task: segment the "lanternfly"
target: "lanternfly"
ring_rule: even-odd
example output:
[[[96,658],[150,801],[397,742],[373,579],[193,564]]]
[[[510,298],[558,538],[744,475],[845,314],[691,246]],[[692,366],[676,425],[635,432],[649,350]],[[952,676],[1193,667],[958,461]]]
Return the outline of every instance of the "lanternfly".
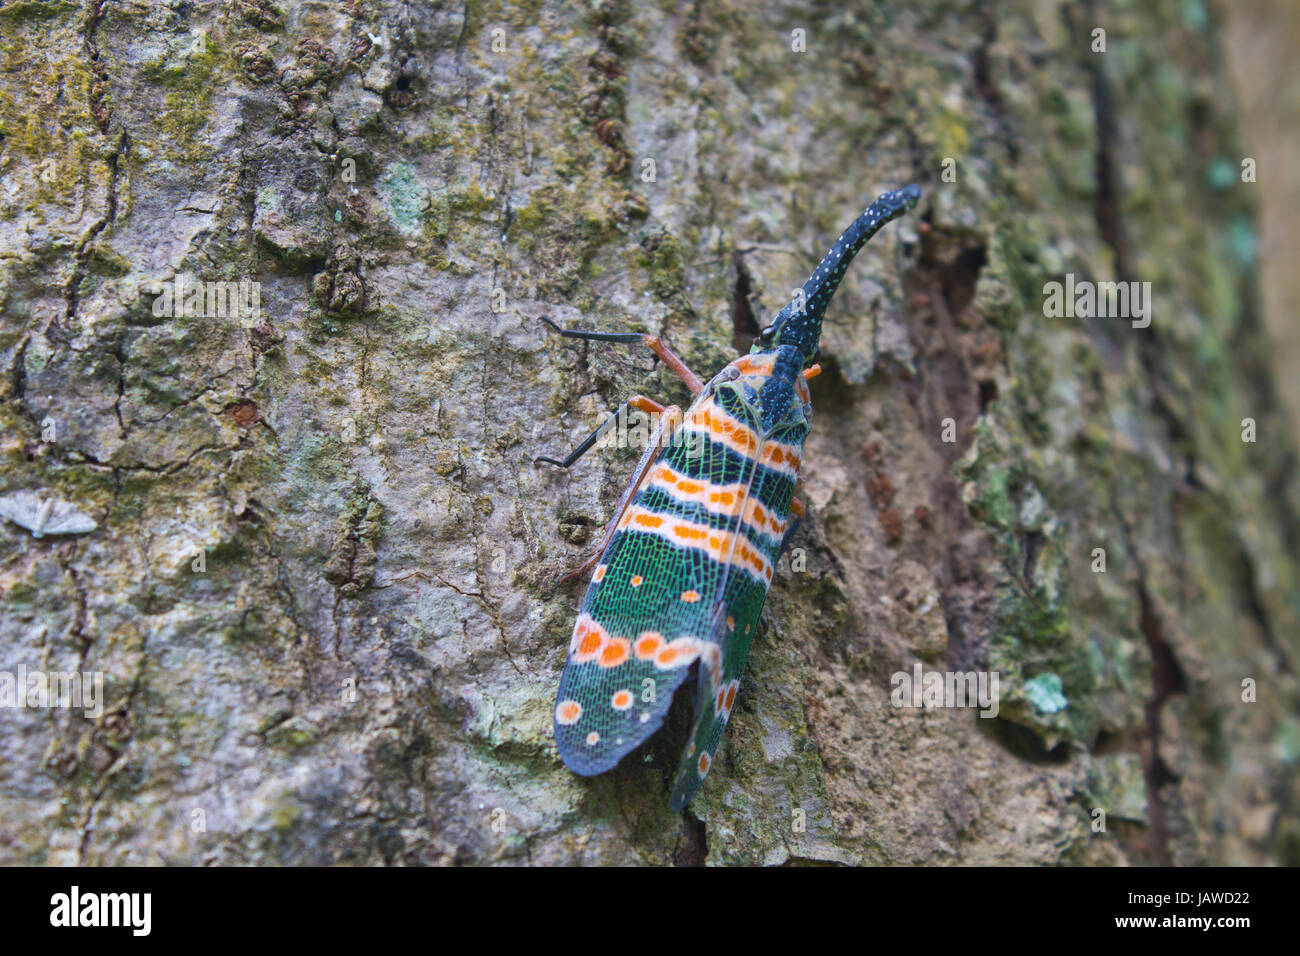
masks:
[[[658,424],[607,528],[598,552],[569,577],[591,571],[591,581],[573,632],[555,708],[555,737],[561,758],[576,774],[595,775],[609,769],[661,727],[674,693],[696,664],[695,721],[672,787],[671,806],[679,810],[696,794],[709,770],[734,703],[746,660],[792,518],[804,513],[798,492],[801,457],[812,408],[808,381],[821,370],[814,364],[825,309],[852,258],[882,226],[911,209],[921,197],[919,187],[910,186],[883,194],[840,236],[800,291],[761,334],[753,348],[705,384],[655,336],[565,330],[543,319],[562,336],[601,341],[646,344],[683,380],[695,398],[686,412],[635,395],[565,460],[537,459],[568,468],[632,407],[658,417]]]

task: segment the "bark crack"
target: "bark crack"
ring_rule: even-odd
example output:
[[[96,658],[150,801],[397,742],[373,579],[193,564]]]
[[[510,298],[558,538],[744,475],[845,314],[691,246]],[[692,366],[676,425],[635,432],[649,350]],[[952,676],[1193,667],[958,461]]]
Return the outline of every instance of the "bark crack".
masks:
[[[123,130],[105,158],[109,171],[109,180],[104,214],[92,224],[78,243],[74,253],[73,269],[64,289],[65,307],[64,321],[69,324],[78,314],[81,284],[86,275],[91,243],[116,219],[118,204],[117,193],[120,157],[127,149],[129,139]],[[97,34],[106,0],[97,0],[88,5],[83,43],[85,54],[94,78],[89,96],[92,115],[101,134],[107,135],[110,129],[111,113],[107,101],[108,74],[101,57]]]
[[[1153,668],[1153,692],[1144,706],[1144,736],[1138,745],[1147,792],[1149,826],[1146,846],[1150,863],[1169,866],[1171,859],[1169,815],[1160,791],[1178,779],[1160,754],[1161,716],[1165,703],[1174,696],[1186,693],[1187,683],[1150,590],[1147,571],[1138,550],[1130,517],[1120,509],[1119,514],[1138,575],[1139,629],[1146,641]],[[1104,58],[1093,56],[1084,62],[1092,78],[1092,95],[1097,138],[1095,162],[1096,188],[1094,215],[1100,237],[1113,253],[1116,277],[1121,283],[1132,281],[1128,239],[1120,203],[1117,168],[1120,139],[1114,94],[1104,69]],[[1155,346],[1155,334],[1140,335],[1136,345],[1137,357],[1153,390],[1152,409],[1165,424],[1167,440],[1174,449],[1182,446],[1190,461],[1194,460],[1189,433],[1175,411],[1176,404],[1167,398],[1168,387]],[[1092,0],[1085,0],[1084,7],[1091,15],[1094,7]],[[1112,502],[1121,500],[1112,492]]]

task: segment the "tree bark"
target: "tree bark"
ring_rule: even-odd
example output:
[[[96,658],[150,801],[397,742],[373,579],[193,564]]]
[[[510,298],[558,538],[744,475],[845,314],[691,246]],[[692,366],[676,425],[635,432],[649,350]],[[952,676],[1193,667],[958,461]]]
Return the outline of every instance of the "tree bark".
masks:
[[[103,672],[104,713],[0,707],[0,861],[32,863],[1300,863],[1298,515],[1294,432],[1276,400],[1251,238],[1258,184],[1241,181],[1242,150],[1218,40],[1222,9],[1193,3],[793,4],[478,3],[33,0],[0,4],[0,330],[1,490],[52,493],[98,521],[94,532],[37,538],[11,521],[0,532],[0,670]],[[705,378],[723,366],[789,298],[833,239],[879,191],[915,181],[926,198],[864,249],[830,307],[804,470],[810,511],[779,570],[719,760],[686,814],[666,804],[689,709],[608,775],[584,780],[560,764],[551,737],[554,695],[584,585],[556,585],[594,546],[638,451],[605,447],[563,472],[531,461],[573,447],[632,393],[684,404],[687,392],[647,351],[558,339],[538,321],[661,334]],[[893,706],[895,674],[925,670],[998,673],[999,711]],[[1151,319],[1050,317],[1044,286],[1074,280],[1150,283]],[[239,281],[259,292],[257,317],[185,308],[192,289]]]

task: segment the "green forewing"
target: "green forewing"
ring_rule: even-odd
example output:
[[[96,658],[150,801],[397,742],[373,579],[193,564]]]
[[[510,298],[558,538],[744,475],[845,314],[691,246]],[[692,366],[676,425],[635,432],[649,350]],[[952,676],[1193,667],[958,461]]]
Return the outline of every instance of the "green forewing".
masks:
[[[696,793],[718,747],[771,580],[753,566],[758,556],[774,571],[784,542],[779,534],[759,531],[744,510],[747,500],[784,525],[794,491],[794,474],[760,464],[765,440],[775,439],[799,449],[808,426],[801,420],[765,437],[757,408],[738,390],[709,388],[686,414],[687,423],[717,419],[737,423],[757,437],[756,445],[739,448],[711,434],[680,434],[659,454],[600,560],[582,606],[557,697],[555,737],[563,761],[576,772],[588,776],[608,770],[661,726],[675,691],[698,660],[695,724],[676,777],[671,804],[679,809]],[[725,499],[726,489],[745,490],[730,507]],[[653,646],[682,653],[644,654]],[[709,532],[703,541],[684,536]]]

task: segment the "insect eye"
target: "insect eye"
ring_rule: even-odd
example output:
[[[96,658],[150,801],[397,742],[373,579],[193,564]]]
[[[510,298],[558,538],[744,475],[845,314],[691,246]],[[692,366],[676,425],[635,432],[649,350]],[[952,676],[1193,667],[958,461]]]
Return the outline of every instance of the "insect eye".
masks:
[[[773,340],[775,332],[775,326],[770,325],[761,330],[759,337],[760,343],[767,345],[771,344]]]

